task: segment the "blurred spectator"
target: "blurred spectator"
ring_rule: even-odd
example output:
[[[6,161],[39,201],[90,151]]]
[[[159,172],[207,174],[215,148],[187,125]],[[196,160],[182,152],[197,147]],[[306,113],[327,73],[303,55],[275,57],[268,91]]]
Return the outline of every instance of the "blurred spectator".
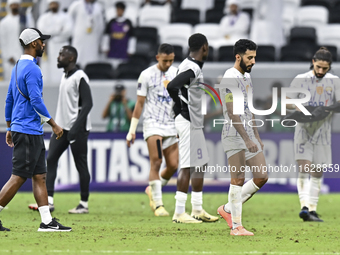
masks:
[[[240,7],[239,0],[228,0],[227,2],[228,8],[227,15],[223,17],[220,23],[221,31],[221,32],[224,37],[230,44],[234,44],[238,39],[243,38],[248,38],[248,33],[250,22],[250,18],[248,13],[242,12]]]
[[[114,132],[128,132],[129,128],[135,103],[131,100],[126,98],[126,90],[124,85],[117,84],[114,88],[114,92],[111,96],[102,114],[102,119],[109,118],[109,121],[107,127],[107,131]]]
[[[94,0],[79,0],[72,3],[68,10],[68,12],[72,19],[74,24],[73,31],[72,40],[72,44],[78,51],[78,64],[83,68],[89,63],[94,62],[98,62],[100,54],[99,55],[100,46],[105,27],[104,16],[103,10],[101,5]]]
[[[282,115],[281,114],[281,88],[283,87],[281,83],[279,82],[274,82],[271,88],[271,93],[273,90],[273,88],[277,88],[277,96],[278,94],[277,101],[277,107],[275,111],[270,115],[266,116],[266,119],[272,119],[270,120],[277,119],[274,121],[269,121],[265,123],[267,123],[266,130],[268,132],[292,132],[295,130],[292,128],[288,128],[284,127],[280,124]],[[272,105],[272,96],[270,96],[264,103],[264,109],[270,109]]]
[[[48,0],[49,6],[49,11],[41,15],[37,22],[37,28],[43,33],[48,34],[52,36],[50,40],[46,43],[47,51],[47,58],[46,69],[48,69],[44,72],[46,75],[46,80],[53,82],[60,82],[60,78],[64,72],[57,67],[57,58],[59,54],[59,50],[64,46],[69,44],[69,40],[72,34],[72,21],[68,15],[60,10],[60,0]]]
[[[107,57],[111,59],[117,60],[117,63],[112,63],[115,67],[119,62],[128,58],[129,44],[135,39],[132,39],[133,33],[133,28],[132,24],[130,20],[124,17],[124,14],[126,6],[123,2],[117,2],[115,6],[116,6],[116,17],[109,21],[106,27],[104,40],[103,41],[103,52],[107,53]]]
[[[12,69],[17,61],[17,57],[22,53],[22,48],[19,42],[18,38],[20,34],[25,28],[30,27],[34,27],[34,23],[32,17],[20,12],[20,8],[21,0],[7,0],[7,10],[8,14],[0,22],[0,44],[3,63],[4,75],[4,80],[10,80],[11,76]]]

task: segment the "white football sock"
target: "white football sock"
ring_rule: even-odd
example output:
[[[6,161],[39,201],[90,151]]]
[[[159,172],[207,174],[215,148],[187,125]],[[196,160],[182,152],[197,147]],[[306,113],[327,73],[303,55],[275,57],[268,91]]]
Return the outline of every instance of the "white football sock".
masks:
[[[0,212],[5,208],[1,206],[0,206]]]
[[[151,187],[152,198],[154,202],[156,209],[159,206],[163,205],[162,198],[162,184],[160,180],[152,180],[154,181],[149,181],[149,184]]]
[[[310,181],[309,199],[309,211],[316,211],[319,198],[319,194],[321,187],[322,178],[318,178],[311,176]]]
[[[191,194],[191,200],[192,206],[192,210],[195,210],[197,212],[201,212],[203,208],[202,209],[203,199],[203,192],[196,192],[192,191]]]
[[[46,206],[42,206],[38,208],[41,218],[42,223],[46,224],[46,225],[50,223],[52,221],[52,217],[50,212],[49,207],[47,204]]]
[[[301,210],[304,206],[309,207],[309,183],[310,185],[309,177],[309,173],[299,173],[298,179],[297,182],[297,188],[300,202],[301,206]]]
[[[83,207],[88,208],[88,201],[80,201],[79,204],[81,204]]]
[[[54,204],[54,200],[52,196],[48,196],[48,203],[53,205]]]
[[[176,200],[175,214],[181,214],[185,212],[185,206],[187,199],[187,194],[183,192],[177,191],[176,194],[175,198]]]
[[[231,213],[232,219],[233,229],[238,228],[236,227],[242,226],[242,220],[241,222],[242,214],[242,197],[241,199],[242,187],[240,186],[230,184],[229,193],[228,197],[231,209]]]
[[[242,204],[249,200],[260,188],[254,183],[253,179],[251,179],[242,186],[242,192],[241,196]],[[231,210],[230,203],[227,203],[224,207],[224,209],[225,211],[230,213]]]
[[[165,179],[160,176],[159,175],[160,179],[162,188],[164,186],[166,186],[169,181],[170,180]]]

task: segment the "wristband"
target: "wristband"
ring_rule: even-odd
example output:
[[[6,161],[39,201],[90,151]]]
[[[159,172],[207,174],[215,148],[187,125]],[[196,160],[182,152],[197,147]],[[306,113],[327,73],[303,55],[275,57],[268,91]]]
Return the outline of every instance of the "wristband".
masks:
[[[6,130],[7,131],[11,131],[11,127],[7,127]]]
[[[134,117],[132,117],[129,131],[126,138],[129,142],[132,138],[132,134],[135,134],[136,132],[137,127],[138,125],[139,119],[138,119]]]

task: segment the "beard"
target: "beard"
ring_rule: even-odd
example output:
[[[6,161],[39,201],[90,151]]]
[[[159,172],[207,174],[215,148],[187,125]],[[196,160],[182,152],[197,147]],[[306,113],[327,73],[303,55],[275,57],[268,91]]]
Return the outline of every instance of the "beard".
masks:
[[[321,74],[317,73],[315,69],[314,68],[314,73],[316,77],[320,79],[324,77],[325,76],[327,72],[325,74]]]
[[[36,50],[36,56],[38,57],[42,57],[44,50],[42,47],[41,48]]]
[[[251,69],[253,65],[246,66],[246,65],[243,60],[244,59],[241,59],[240,66],[243,71],[249,73],[251,72]]]

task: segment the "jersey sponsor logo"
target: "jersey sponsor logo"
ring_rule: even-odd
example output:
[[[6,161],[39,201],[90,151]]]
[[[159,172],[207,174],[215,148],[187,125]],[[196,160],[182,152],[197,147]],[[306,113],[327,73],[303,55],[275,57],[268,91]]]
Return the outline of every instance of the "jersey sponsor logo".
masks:
[[[320,95],[323,93],[323,87],[319,86],[316,88],[317,93]]]
[[[169,96],[162,96],[158,95],[157,100],[157,101],[162,102],[167,102],[168,103],[172,101],[172,98]]]
[[[140,90],[142,86],[142,83],[138,83],[137,88],[137,90]]]

